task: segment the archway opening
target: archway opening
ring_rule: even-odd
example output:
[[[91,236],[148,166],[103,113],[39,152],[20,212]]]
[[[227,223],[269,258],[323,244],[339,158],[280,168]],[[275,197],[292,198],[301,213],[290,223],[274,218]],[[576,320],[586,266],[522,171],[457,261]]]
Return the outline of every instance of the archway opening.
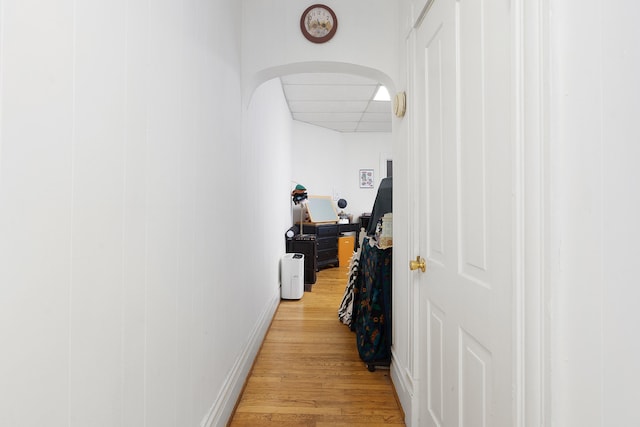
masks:
[[[330,197],[336,204],[339,199],[347,199],[348,207],[343,210],[354,223],[363,215],[371,212],[380,181],[391,174],[389,163],[393,161],[391,100],[380,101],[373,99],[381,86],[390,93],[394,93],[394,86],[389,78],[379,71],[353,64],[335,63],[296,63],[261,71],[249,80],[246,91],[249,109],[276,111],[286,110],[289,116],[282,125],[289,140],[289,151],[281,156],[286,158],[290,175],[287,183],[290,187],[302,183],[312,195]],[[259,126],[251,132],[256,135],[264,135],[261,127],[271,128],[274,123],[250,123],[249,126]],[[300,216],[295,206],[289,219],[292,225],[300,221]],[[369,183],[362,183],[360,179],[364,172],[369,179]],[[270,86],[270,94],[266,96],[260,93]],[[276,94],[276,86],[280,88],[280,94]]]

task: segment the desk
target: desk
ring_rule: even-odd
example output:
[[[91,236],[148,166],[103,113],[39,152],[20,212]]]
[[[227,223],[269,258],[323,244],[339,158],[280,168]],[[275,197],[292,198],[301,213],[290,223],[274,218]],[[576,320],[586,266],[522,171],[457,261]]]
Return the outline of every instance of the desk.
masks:
[[[359,234],[360,229],[360,225],[357,223],[349,223],[345,224],[337,224],[338,228],[338,233],[341,234],[347,232],[356,232],[356,234]]]

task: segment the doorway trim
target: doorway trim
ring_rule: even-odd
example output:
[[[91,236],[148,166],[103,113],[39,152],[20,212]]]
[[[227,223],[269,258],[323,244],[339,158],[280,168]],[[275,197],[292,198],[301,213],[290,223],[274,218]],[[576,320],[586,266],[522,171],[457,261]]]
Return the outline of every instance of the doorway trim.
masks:
[[[515,57],[515,79],[513,83],[516,119],[516,159],[520,164],[520,173],[516,178],[516,214],[517,230],[514,244],[516,249],[516,269],[514,273],[517,338],[516,357],[519,370],[516,374],[518,389],[516,393],[516,426],[543,425],[550,423],[550,360],[549,329],[550,325],[548,280],[549,250],[549,225],[548,118],[548,83],[549,79],[548,36],[549,32],[548,15],[548,2],[529,2],[525,0],[513,0],[512,21],[516,27],[513,50]]]
[[[376,69],[355,64],[349,63],[330,61],[313,61],[311,62],[301,62],[289,63],[271,67],[261,70],[246,79],[243,85],[243,104],[246,109],[250,103],[255,90],[262,84],[272,79],[291,74],[312,73],[333,73],[350,74],[368,78],[378,81],[388,88],[389,93],[395,93],[396,86],[391,78],[386,74]]]
[[[514,172],[514,213],[515,225],[513,247],[514,264],[513,279],[514,292],[513,303],[515,351],[514,355],[515,377],[513,400],[514,425],[519,427],[548,425],[551,421],[550,344],[549,287],[550,243],[548,226],[550,222],[549,187],[549,86],[549,2],[528,2],[524,0],[512,0],[511,19],[515,34],[511,49],[513,60],[512,86],[514,91],[512,110],[515,116],[513,161],[519,166]],[[392,364],[392,376],[406,415],[406,426],[419,426],[419,407],[424,398],[417,393],[414,361],[419,357],[414,341],[409,348],[410,358],[408,366]],[[426,15],[432,2],[428,0],[406,39],[407,55],[407,75],[411,83],[415,77],[412,72],[415,52],[415,30]],[[406,130],[410,142],[406,148],[408,161],[412,161],[415,144],[414,123],[409,123]],[[417,309],[411,313],[410,336],[417,340]],[[410,233],[406,243],[409,256],[415,255],[415,244]],[[416,216],[411,207],[407,205],[410,222]],[[411,113],[407,117],[412,122]]]

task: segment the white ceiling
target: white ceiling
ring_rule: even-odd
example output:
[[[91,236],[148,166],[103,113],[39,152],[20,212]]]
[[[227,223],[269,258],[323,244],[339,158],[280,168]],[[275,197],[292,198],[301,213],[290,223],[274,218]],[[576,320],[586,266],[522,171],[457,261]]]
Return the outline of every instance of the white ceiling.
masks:
[[[347,74],[329,73],[306,73],[284,76],[280,78],[287,103],[292,114],[293,119],[342,132],[391,132],[391,101],[373,101],[380,83],[370,79]]]

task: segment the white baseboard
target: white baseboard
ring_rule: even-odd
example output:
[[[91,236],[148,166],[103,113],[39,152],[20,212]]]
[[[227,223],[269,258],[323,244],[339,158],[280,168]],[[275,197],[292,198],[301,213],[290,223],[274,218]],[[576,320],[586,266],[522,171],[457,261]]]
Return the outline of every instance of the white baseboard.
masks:
[[[246,346],[238,357],[225,382],[223,387],[216,400],[200,424],[201,427],[225,427],[234,409],[236,403],[242,391],[244,384],[270,325],[280,300],[279,288],[276,296],[267,304],[254,329]]]
[[[396,361],[395,354],[392,351],[391,377],[397,395],[405,415],[405,424],[407,427],[418,426],[418,413],[417,415],[418,406],[414,400],[416,395],[415,391],[415,384],[406,368]]]

